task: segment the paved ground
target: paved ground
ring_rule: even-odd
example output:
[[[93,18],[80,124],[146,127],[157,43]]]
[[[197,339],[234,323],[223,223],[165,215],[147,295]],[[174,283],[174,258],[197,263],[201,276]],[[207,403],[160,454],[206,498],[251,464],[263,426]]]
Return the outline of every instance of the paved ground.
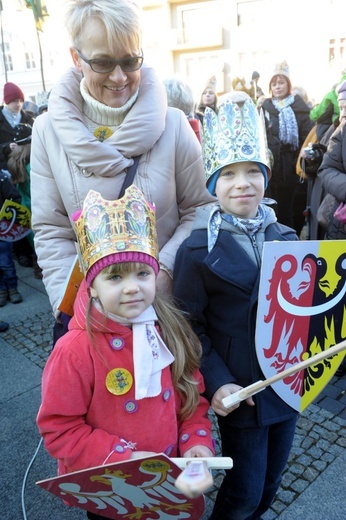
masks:
[[[1,360],[0,371],[1,382],[0,393],[1,441],[0,450],[2,464],[0,494],[1,520],[19,520],[23,518],[29,520],[78,520],[85,519],[84,511],[66,507],[57,499],[36,486],[35,481],[55,475],[55,463],[41,447],[36,458],[32,460],[40,439],[35,424],[35,418],[40,402],[40,383],[42,370],[51,349],[53,319],[42,282],[34,278],[32,269],[17,267],[20,280],[19,287],[24,299],[23,303],[16,305],[9,303],[0,310],[0,318],[10,323],[10,329],[0,335]],[[346,376],[340,378],[334,377],[320,396],[300,417],[288,466],[284,474],[282,484],[272,508],[263,516],[263,520],[346,520]],[[210,512],[218,485],[222,479],[222,472],[215,472],[215,487],[207,494],[205,520]],[[23,493],[23,480],[30,465]]]

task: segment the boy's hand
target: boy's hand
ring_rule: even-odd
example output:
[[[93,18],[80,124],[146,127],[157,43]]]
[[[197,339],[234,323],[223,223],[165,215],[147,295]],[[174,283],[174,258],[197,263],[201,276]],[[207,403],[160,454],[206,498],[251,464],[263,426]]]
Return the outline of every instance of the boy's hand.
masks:
[[[214,394],[211,402],[211,406],[215,413],[221,416],[226,416],[240,406],[240,403],[237,404],[230,408],[226,408],[222,403],[222,399],[244,388],[234,383],[230,384],[224,385],[217,390]],[[255,404],[251,396],[245,402],[250,406],[254,406]]]

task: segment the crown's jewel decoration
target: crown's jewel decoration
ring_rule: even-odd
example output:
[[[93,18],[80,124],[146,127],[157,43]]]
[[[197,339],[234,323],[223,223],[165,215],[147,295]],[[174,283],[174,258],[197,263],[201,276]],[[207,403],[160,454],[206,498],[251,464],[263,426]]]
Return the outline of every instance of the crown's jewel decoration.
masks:
[[[82,211],[74,214],[72,218],[78,239],[80,261],[85,275],[97,261],[109,255],[117,253],[127,253],[131,252],[144,253],[158,260],[158,248],[156,231],[155,208],[146,201],[142,193],[136,186],[132,185],[127,189],[122,199],[107,201],[98,192],[90,190],[84,202]]]
[[[253,102],[250,98],[245,101],[241,107],[226,96],[219,106],[218,113],[207,107],[204,116],[202,132],[202,147],[205,173],[207,181],[217,171],[227,165],[243,161],[249,161],[260,162],[270,171],[270,164],[265,125],[263,114],[259,113]]]

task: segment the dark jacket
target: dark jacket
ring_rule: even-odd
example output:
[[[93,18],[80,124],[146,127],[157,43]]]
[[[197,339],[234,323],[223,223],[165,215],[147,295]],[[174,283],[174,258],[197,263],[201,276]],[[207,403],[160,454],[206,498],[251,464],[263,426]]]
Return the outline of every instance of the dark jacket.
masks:
[[[16,137],[18,137],[20,133],[16,127],[14,128],[10,125],[4,116],[2,111],[3,107],[1,107],[0,112],[0,169],[6,169],[7,161],[9,157],[11,151],[9,146],[11,142],[14,142]],[[28,124],[32,126],[34,121],[32,117],[27,114],[22,110],[20,124]]]
[[[321,184],[324,195],[329,193],[335,197],[336,201],[334,211],[337,207],[339,202],[346,202],[346,120],[343,120],[336,130],[331,136],[329,140],[327,150],[323,157],[322,163],[319,169],[317,176]],[[325,238],[330,239],[346,239],[346,226],[331,216]]]
[[[292,150],[290,145],[281,143],[279,137],[279,112],[275,107],[271,98],[267,98],[263,103],[262,108],[266,119],[267,131],[268,145],[273,155],[274,163],[272,170],[272,175],[271,184],[277,182],[296,171],[296,164],[301,146],[314,124],[310,118],[310,109],[299,95],[295,95],[293,104],[290,105],[296,117],[299,135],[299,144],[297,150]]]
[[[260,271],[259,267],[254,258],[259,257],[257,250],[252,258],[237,241],[248,238],[243,232],[237,240],[236,234],[221,228],[217,241],[212,251],[208,254],[206,220],[201,229],[194,229],[191,235],[180,247],[176,259],[174,273],[174,295],[178,303],[191,317],[194,329],[201,341],[203,349],[202,370],[206,387],[205,395],[210,401],[215,391],[225,384],[236,383],[244,387],[264,378],[258,363],[255,348],[255,329]],[[244,401],[239,408],[229,414],[229,423],[236,427],[249,427],[273,424],[293,417],[296,413],[291,407],[284,403],[270,387],[253,397],[257,405],[251,408]],[[296,240],[297,236],[293,230],[273,221],[264,230],[264,240]],[[252,247],[250,238],[247,239],[248,247]],[[198,216],[202,213],[197,210]]]
[[[8,175],[0,170],[0,210],[6,200],[12,200],[18,203],[21,203],[21,197],[18,191],[11,181]]]

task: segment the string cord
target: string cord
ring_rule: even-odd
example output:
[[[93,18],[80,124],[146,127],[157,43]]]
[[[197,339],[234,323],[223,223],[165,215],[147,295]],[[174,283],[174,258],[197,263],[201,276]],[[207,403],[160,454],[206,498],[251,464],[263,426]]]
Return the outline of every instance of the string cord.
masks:
[[[37,456],[39,450],[42,444],[43,439],[41,438],[34,454],[26,470],[23,480],[21,494],[21,501],[23,517],[24,520],[27,520],[25,505],[25,490],[27,478],[30,471],[31,467],[35,460]]]

